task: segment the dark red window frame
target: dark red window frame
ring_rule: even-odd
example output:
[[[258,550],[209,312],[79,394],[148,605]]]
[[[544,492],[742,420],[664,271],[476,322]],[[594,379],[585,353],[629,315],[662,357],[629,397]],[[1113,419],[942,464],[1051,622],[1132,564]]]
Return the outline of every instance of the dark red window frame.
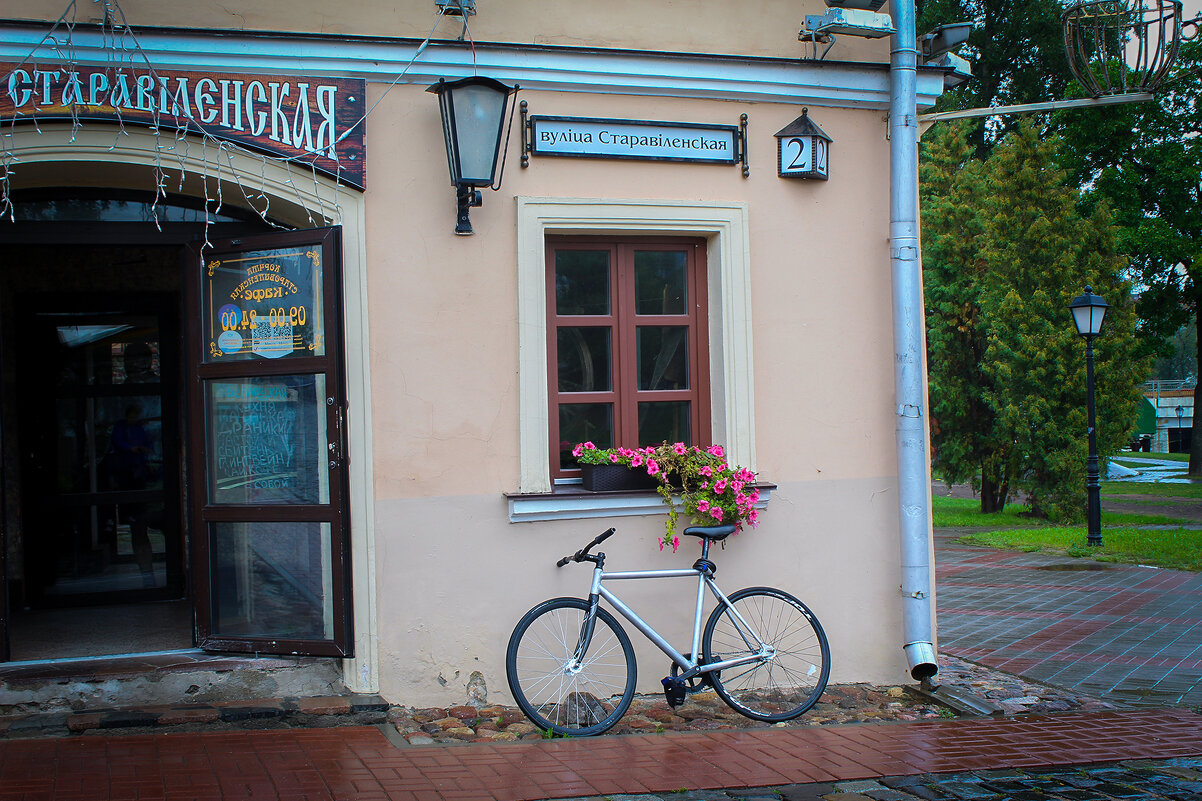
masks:
[[[638,441],[638,403],[658,401],[684,401],[690,404],[689,433],[691,444],[707,445],[711,436],[706,245],[703,239],[654,237],[548,237],[546,241],[547,333],[551,479],[579,477],[579,469],[561,467],[560,404],[613,404],[614,445],[629,447],[653,443]],[[611,329],[611,389],[603,391],[560,392],[557,334],[561,327],[594,327]],[[562,251],[607,251],[609,255],[609,313],[593,315],[560,315],[556,303],[556,253]],[[638,315],[635,308],[634,253],[638,251],[674,251],[686,254],[687,303],[684,314]],[[639,390],[637,373],[636,334],[638,326],[688,326],[688,389]]]

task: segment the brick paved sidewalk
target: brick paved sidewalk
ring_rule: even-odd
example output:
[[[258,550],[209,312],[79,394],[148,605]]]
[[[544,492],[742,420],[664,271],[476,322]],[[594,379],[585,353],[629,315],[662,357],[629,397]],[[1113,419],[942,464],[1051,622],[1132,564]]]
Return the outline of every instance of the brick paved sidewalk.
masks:
[[[1144,758],[1166,759],[1202,755],[1202,716],[1180,711],[1119,711],[1010,718],[645,735],[462,746],[399,746],[379,727],[362,727],[0,741],[0,800],[104,801],[108,799],[303,799],[307,801],[510,801],[622,794],[669,793],[686,790],[775,787],[814,782],[836,782],[933,773],[1014,769]]]
[[[940,650],[989,666],[1123,705],[1148,706],[1179,705],[1202,707],[1202,574],[1034,553],[1006,552],[954,543],[955,531],[939,531],[936,536],[937,596]]]

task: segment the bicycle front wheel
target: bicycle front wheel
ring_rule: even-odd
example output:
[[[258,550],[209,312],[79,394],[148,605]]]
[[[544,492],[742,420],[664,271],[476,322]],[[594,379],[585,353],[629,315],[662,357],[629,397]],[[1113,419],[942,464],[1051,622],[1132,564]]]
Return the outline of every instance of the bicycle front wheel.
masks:
[[[559,598],[546,601],[530,610],[517,624],[508,644],[506,663],[508,683],[515,700],[526,716],[538,727],[561,735],[584,736],[599,734],[613,726],[627,710],[635,693],[637,665],[631,641],[611,613],[598,608],[588,647],[581,648],[590,602],[575,598]]]
[[[703,638],[703,652],[707,665],[761,653],[761,642],[769,651],[754,661],[710,673],[712,683],[719,696],[735,710],[753,719],[774,722],[796,718],[816,703],[825,688],[829,675],[829,645],[819,621],[803,603],[788,593],[772,588],[754,587],[737,591],[729,596],[730,605],[719,605],[708,619]]]

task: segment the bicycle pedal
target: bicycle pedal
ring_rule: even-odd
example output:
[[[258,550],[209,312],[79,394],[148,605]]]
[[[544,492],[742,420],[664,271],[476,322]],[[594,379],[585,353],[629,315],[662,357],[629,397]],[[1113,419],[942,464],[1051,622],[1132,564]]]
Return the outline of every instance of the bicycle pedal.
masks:
[[[673,677],[665,677],[661,682],[664,687],[665,697],[670,708],[674,709],[684,703],[687,691],[687,685],[683,680]]]

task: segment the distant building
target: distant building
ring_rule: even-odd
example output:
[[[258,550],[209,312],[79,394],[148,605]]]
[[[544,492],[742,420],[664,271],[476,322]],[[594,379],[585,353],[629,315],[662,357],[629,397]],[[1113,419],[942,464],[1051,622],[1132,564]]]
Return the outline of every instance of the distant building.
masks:
[[[1150,452],[1169,453],[1188,453],[1191,447],[1194,403],[1195,381],[1151,381],[1144,385],[1144,398],[1137,424],[1138,435],[1150,439]]]

